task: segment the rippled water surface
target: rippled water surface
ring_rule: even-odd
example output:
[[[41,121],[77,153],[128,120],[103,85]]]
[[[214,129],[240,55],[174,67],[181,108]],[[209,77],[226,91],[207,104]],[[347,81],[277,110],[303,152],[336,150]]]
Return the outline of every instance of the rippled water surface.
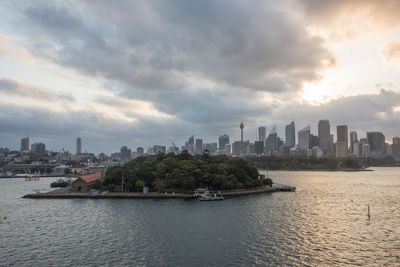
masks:
[[[7,216],[0,224],[0,266],[202,266],[301,265],[338,265],[360,265],[400,266],[400,168],[377,168],[372,172],[270,172],[269,176],[276,182],[297,186],[297,193],[285,192],[228,199],[218,202],[202,202],[195,200],[113,200],[57,199],[49,200],[21,199],[23,195],[37,188],[47,188],[53,179],[43,178],[39,181],[25,181],[21,179],[0,179],[0,217]],[[371,218],[367,216],[367,204],[371,205]]]

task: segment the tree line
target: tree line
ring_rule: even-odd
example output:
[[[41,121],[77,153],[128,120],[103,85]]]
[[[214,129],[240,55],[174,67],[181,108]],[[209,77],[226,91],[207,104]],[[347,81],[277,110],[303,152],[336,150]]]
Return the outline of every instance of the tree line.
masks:
[[[207,153],[200,155],[192,155],[185,151],[177,155],[173,153],[137,157],[121,166],[109,167],[103,180],[103,185],[109,190],[120,190],[123,179],[125,186],[125,191],[134,191],[139,190],[145,186],[149,187],[153,191],[163,192],[172,191],[176,192],[191,191],[196,188],[203,187],[207,187],[211,190],[224,190],[245,189],[263,186],[272,184],[272,180],[267,178],[260,181],[258,169],[250,165],[246,160],[237,157],[233,158],[223,155],[212,156]]]

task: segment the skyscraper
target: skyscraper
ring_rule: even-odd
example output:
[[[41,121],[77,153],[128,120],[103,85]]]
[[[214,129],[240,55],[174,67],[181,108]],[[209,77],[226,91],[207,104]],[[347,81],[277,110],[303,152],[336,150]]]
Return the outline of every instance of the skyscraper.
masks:
[[[383,153],[384,149],[385,140],[385,136],[380,132],[374,131],[372,132],[367,132],[367,139],[370,147],[371,153],[374,152]]]
[[[265,142],[266,140],[266,127],[262,127],[264,126],[258,128],[259,137],[259,140],[257,141],[261,141]]]
[[[351,152],[355,153],[354,152],[354,143],[358,142],[357,133],[358,132],[352,131],[350,133],[350,146]]]
[[[394,157],[400,157],[400,139],[399,137],[395,137],[391,140],[393,141],[392,144],[392,153]]]
[[[201,139],[196,139],[195,142],[195,152],[199,154],[201,154],[203,151],[203,140]]]
[[[76,139],[76,155],[80,155],[81,153],[81,139],[82,138],[78,137]]]
[[[293,120],[290,124],[286,125],[285,130],[285,141],[290,147],[294,147],[295,145],[295,125]]]
[[[122,146],[120,150],[121,160],[126,161],[131,159],[131,150],[126,147],[128,146]]]
[[[137,147],[137,154],[141,156],[144,154],[144,148],[142,147]]]
[[[298,132],[298,147],[302,150],[308,150],[310,146],[310,126],[305,127],[305,128]]]
[[[347,125],[341,125],[337,126],[337,142],[341,142],[345,143],[345,144],[348,149],[348,133],[348,129]]]
[[[267,154],[268,155],[272,155],[273,153],[278,151],[279,139],[277,133],[278,132],[271,132],[268,136],[267,140],[266,141],[265,150]]]
[[[219,149],[221,150],[225,150],[226,146],[226,144],[230,144],[229,136],[226,134],[220,136],[218,142],[219,140]]]
[[[25,137],[27,138],[22,138],[20,142],[20,150],[23,151],[29,151],[29,137]]]
[[[318,124],[318,129],[319,145],[322,150],[326,153],[330,153],[331,152],[330,149],[331,146],[330,141],[330,125],[329,120],[320,120]]]

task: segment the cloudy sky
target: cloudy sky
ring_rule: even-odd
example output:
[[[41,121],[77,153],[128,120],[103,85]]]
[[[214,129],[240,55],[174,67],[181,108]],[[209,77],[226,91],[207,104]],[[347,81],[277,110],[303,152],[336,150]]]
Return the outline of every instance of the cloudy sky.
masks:
[[[240,137],[239,125],[242,120],[245,125],[245,139],[256,140],[258,126],[266,126],[269,130],[276,123],[279,134],[284,137],[284,126],[294,119],[297,130],[309,125],[316,134],[318,119],[330,119],[332,133],[337,125],[346,124],[363,138],[368,130],[382,130],[388,140],[400,133],[400,0],[294,0],[272,1],[213,0],[191,1],[186,0],[100,1],[6,1],[0,1],[0,147],[19,149],[19,139],[29,135],[31,142],[45,142],[48,149],[57,150],[64,148],[73,152],[75,137],[82,136],[83,148],[96,153],[118,151],[123,144],[133,148],[157,144],[170,145],[172,141],[180,145],[192,134],[208,142],[216,142],[219,135],[227,133],[234,141]]]

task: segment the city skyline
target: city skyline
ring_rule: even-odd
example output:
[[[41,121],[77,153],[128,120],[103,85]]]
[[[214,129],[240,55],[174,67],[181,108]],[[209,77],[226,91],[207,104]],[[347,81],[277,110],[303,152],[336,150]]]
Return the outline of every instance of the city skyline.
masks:
[[[279,142],[292,148],[305,149],[307,146],[311,151],[315,145],[327,154],[335,152],[334,146],[338,143],[343,143],[347,149],[346,156],[348,152],[353,154],[353,144],[365,139],[367,143],[374,143],[372,135],[376,134],[380,135],[379,140],[383,139],[383,144],[395,144],[399,137],[388,138],[383,132],[372,130],[366,131],[364,136],[353,130],[349,131],[348,125],[337,125],[331,129],[330,120],[323,119],[318,121],[318,126],[317,130],[311,131],[312,127],[308,125],[302,129],[296,131],[295,121],[282,127],[284,128],[284,133],[281,137],[278,133],[276,124],[273,124],[268,134],[266,126],[257,126],[257,134],[255,138],[248,138],[244,132],[244,124],[242,121],[238,127],[240,130],[240,138],[237,140],[231,139],[230,134],[222,134],[211,140],[205,140],[200,136],[191,135],[185,140],[177,146],[173,140],[171,144],[166,144],[154,142],[146,147],[147,149],[156,148],[156,150],[164,153],[168,152],[168,148],[175,147],[176,152],[184,150],[192,151],[194,153],[202,153],[205,146],[215,145],[215,149],[222,150],[226,148],[221,148],[221,144],[228,145],[233,152],[235,144],[239,145],[239,142],[251,144],[255,144],[262,141],[266,153],[269,145],[271,148],[271,141],[274,148],[269,152],[277,151],[279,146]],[[75,152],[67,150],[63,147],[59,149],[45,149],[49,151],[69,152],[78,155],[82,153],[82,137],[76,137],[75,142]],[[129,155],[137,149],[143,149],[144,145],[132,146],[128,144],[124,144],[121,148],[121,154],[124,154],[123,158],[127,158],[126,153],[122,151],[129,151]],[[27,151],[29,146],[30,138],[29,136],[20,139],[20,151]],[[85,149],[85,153],[91,153],[98,154],[102,153],[111,154],[116,152],[117,148],[115,148],[111,151],[106,151],[96,152]],[[44,151],[45,143],[36,141],[32,144],[31,151],[36,150],[32,147],[42,146],[41,151]],[[330,136],[327,145],[324,136]],[[247,149],[246,146],[236,149]],[[385,150],[381,146],[380,151]],[[291,134],[296,135],[291,138]],[[294,145],[290,144],[294,140]],[[288,138],[290,139],[288,144]]]
[[[395,0],[337,1],[294,0],[245,2],[241,1],[203,1],[195,3],[184,1],[147,1],[93,2],[91,1],[24,1],[0,3],[0,145],[19,150],[19,139],[29,136],[32,142],[46,143],[47,149],[76,151],[76,136],[83,137],[86,150],[96,152],[111,152],[125,145],[132,147],[160,144],[182,143],[192,134],[206,140],[218,141],[218,136],[229,132],[231,140],[240,140],[240,132],[236,132],[237,122],[244,121],[244,133],[249,139],[258,140],[258,126],[265,126],[268,132],[276,123],[278,135],[285,138],[284,126],[295,120],[297,130],[311,125],[311,133],[316,134],[317,124],[321,118],[329,119],[336,140],[336,125],[349,125],[348,131],[357,131],[359,136],[365,136],[367,131],[382,131],[388,140],[398,135],[400,118],[400,2]]]

